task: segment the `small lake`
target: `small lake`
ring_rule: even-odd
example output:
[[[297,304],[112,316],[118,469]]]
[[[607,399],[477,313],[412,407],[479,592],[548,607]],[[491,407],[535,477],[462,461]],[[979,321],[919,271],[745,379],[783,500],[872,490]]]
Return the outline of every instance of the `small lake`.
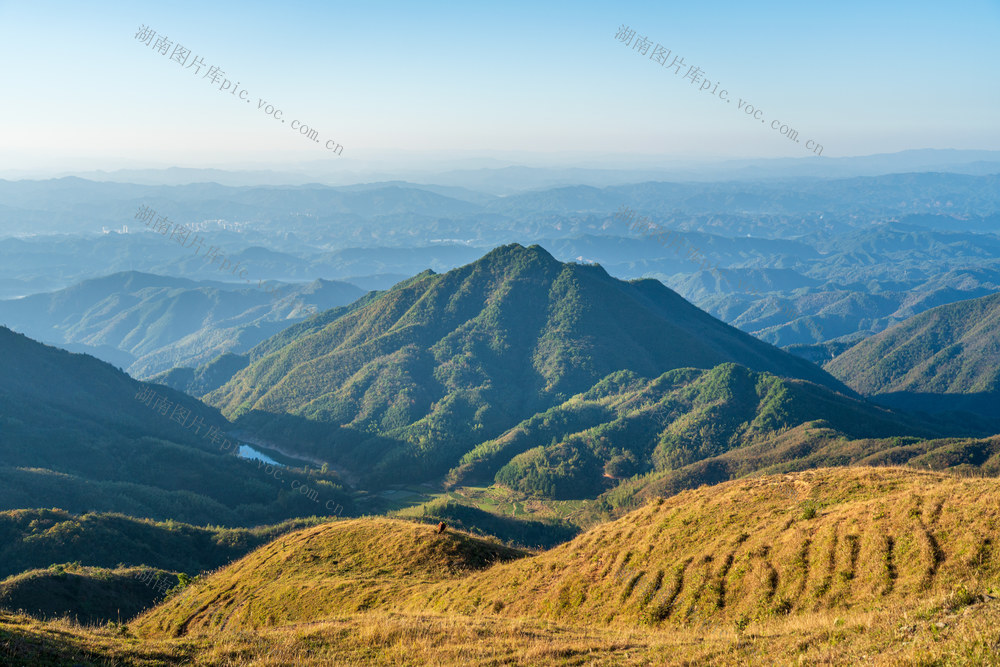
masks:
[[[242,444],[239,449],[238,454],[242,458],[262,461],[265,463],[285,467],[285,466],[277,461],[248,445]]]

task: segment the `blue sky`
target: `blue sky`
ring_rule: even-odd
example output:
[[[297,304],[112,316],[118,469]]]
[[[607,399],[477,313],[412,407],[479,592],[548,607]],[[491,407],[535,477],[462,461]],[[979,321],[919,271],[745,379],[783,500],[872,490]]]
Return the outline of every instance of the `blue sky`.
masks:
[[[914,148],[1000,149],[1000,2],[677,3],[463,2],[22,3],[0,1],[0,124],[0,171],[19,168],[76,169],[151,166],[257,166],[321,160],[338,161],[346,168],[365,160],[412,161],[437,156],[493,156],[558,163],[632,155],[657,158],[806,157],[805,139],[815,139],[828,157],[882,153]],[[142,23],[222,69],[247,92],[251,103],[224,92],[133,38]],[[621,23],[664,46],[728,90],[729,104],[704,92],[613,38]],[[772,119],[798,130],[798,145],[770,129]],[[319,145],[290,129],[292,119],[318,131]],[[260,99],[281,109],[283,124],[257,109]],[[321,146],[329,138],[343,146],[343,157],[332,156]],[[755,119],[736,108],[743,99],[762,111]]]

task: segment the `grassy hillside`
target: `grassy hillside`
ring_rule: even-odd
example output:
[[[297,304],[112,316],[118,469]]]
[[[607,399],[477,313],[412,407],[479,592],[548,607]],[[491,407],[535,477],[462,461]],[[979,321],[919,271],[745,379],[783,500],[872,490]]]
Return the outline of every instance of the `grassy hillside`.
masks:
[[[908,405],[928,410],[962,409],[978,412],[1000,420],[1000,293],[988,296],[941,306],[915,316],[850,348],[827,363],[825,368],[859,392],[898,405]]]
[[[460,586],[439,584],[421,598],[438,612],[468,614],[495,613],[513,618],[522,615],[590,623],[675,624],[734,622],[829,610],[876,609],[907,604],[964,589],[970,596],[1000,584],[1000,562],[993,548],[1000,536],[1000,513],[993,510],[1000,498],[1000,487],[994,479],[963,479],[902,469],[825,469],[821,471],[732,482],[660,499],[619,520],[596,527],[572,541],[540,555],[469,576]]]
[[[654,502],[615,521],[599,525],[567,543],[532,557],[503,550],[460,534],[436,535],[431,527],[383,519],[364,519],[312,528],[284,537],[200,582],[136,621],[136,632],[166,636],[320,620],[352,611],[373,610],[541,618],[570,623],[652,626],[761,621],[791,614],[899,607],[963,589],[975,596],[1000,583],[1000,561],[992,549],[1000,534],[1000,514],[987,508],[1000,506],[1000,487],[993,479],[967,479],[897,468],[828,469],[733,482],[691,491]]]
[[[46,623],[0,611],[0,656],[11,665],[101,664],[113,660],[130,664],[405,664],[615,664],[987,664],[994,659],[995,628],[1000,621],[1000,560],[994,550],[1000,528],[1000,488],[993,479],[968,479],[904,469],[860,467],[822,470],[726,483],[658,500],[618,520],[591,529],[565,545],[531,556],[449,531],[440,536],[427,526],[385,519],[362,519],[312,527],[284,537],[186,588],[124,628],[85,629],[63,622]]]
[[[598,266],[560,263],[539,247],[501,246],[476,262],[441,275],[423,274],[344,312],[320,328],[319,317],[290,336],[205,398],[228,416],[266,431],[280,443],[358,471],[365,470],[372,481],[429,478],[447,471],[471,448],[588,388],[610,373],[625,369],[651,378],[680,367],[707,368],[734,361],[756,370],[809,380],[836,389],[848,390],[810,363],[763,343],[703,313],[655,280],[618,281]]]
[[[511,619],[489,615],[478,617],[372,611],[319,622],[275,628],[259,628],[176,639],[135,639],[126,629],[116,626],[100,629],[83,628],[63,621],[42,623],[28,617],[0,612],[0,655],[11,667],[62,667],[69,664],[98,667],[110,664],[153,665],[249,665],[273,667],[288,665],[358,665],[415,666],[430,665],[556,665],[643,666],[828,664],[833,665],[973,665],[996,664],[995,634],[1000,621],[1000,603],[990,598],[972,599],[950,596],[903,609],[809,614],[723,626],[714,625],[664,629],[585,626],[530,619]]]
[[[284,536],[213,575],[135,621],[133,628],[140,635],[182,635],[194,632],[211,632],[242,627],[272,626],[322,618],[336,608],[338,614],[386,607],[431,582],[460,580],[471,571],[487,568],[497,562],[526,556],[525,552],[451,530],[439,535],[434,527],[389,519],[356,519],[313,527]]]

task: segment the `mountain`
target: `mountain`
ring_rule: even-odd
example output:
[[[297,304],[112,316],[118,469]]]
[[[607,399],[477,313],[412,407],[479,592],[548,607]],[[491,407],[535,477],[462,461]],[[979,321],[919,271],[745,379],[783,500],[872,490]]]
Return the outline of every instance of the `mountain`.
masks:
[[[863,341],[845,351],[826,364],[827,370],[861,393],[884,403],[932,411],[967,410],[1000,420],[1000,293],[933,308]]]
[[[200,524],[245,525],[323,513],[325,506],[288,487],[296,482],[315,492],[315,498],[333,503],[326,510],[350,503],[336,476],[287,468],[279,471],[234,455],[240,442],[227,434],[231,426],[218,412],[187,395],[159,385],[141,383],[96,358],[49,347],[0,326],[0,478],[0,510],[55,506],[71,512],[118,512],[137,517],[177,520]]]
[[[121,366],[139,378],[178,366],[196,366],[226,352],[244,352],[271,335],[317,311],[349,303],[364,294],[361,289],[347,283],[318,280],[310,284],[279,288],[269,284],[267,290],[222,283],[203,283],[130,271],[84,281],[59,291],[0,302],[0,320],[5,325],[38,340],[87,352]]]
[[[476,262],[443,274],[426,273],[343,310],[322,314],[250,352],[251,364],[204,398],[228,416],[278,439],[281,444],[355,470],[369,470],[373,479],[428,478],[444,472],[479,443],[498,436],[519,422],[587,390],[610,373],[625,369],[650,378],[675,368],[709,368],[731,361],[755,370],[808,380],[836,391],[851,392],[814,365],[757,340],[703,313],[655,280],[625,282],[612,278],[600,266],[560,263],[540,247],[513,245],[497,248]]]

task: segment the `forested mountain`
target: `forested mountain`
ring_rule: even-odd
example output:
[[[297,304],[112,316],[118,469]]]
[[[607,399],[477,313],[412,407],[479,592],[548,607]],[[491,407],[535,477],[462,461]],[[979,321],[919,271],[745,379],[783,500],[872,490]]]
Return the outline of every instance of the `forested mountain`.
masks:
[[[704,371],[689,369],[670,371],[650,381],[625,370],[610,375],[584,393],[531,418],[469,452],[449,475],[450,483],[473,485],[494,482],[531,495],[559,498],[592,498],[636,475],[674,471],[753,444],[773,440],[779,434],[807,423],[822,421],[826,429],[846,437],[933,434],[928,425],[915,424],[901,416],[806,381],[781,378],[729,363]]]
[[[296,447],[384,480],[404,474],[426,476],[443,473],[479,443],[497,437],[517,423],[585,391],[610,373],[625,370],[652,379],[673,368],[709,368],[731,361],[755,370],[811,381],[835,391],[851,392],[812,364],[763,343],[703,313],[654,280],[624,282],[611,277],[599,266],[560,263],[538,246],[527,248],[514,244],[495,250],[476,262],[442,275],[426,273],[338,313],[325,313],[263,344],[249,355],[253,362],[205,399],[229,416],[275,437],[286,447]]]
[[[850,348],[827,363],[827,369],[859,392],[886,403],[929,410],[969,410],[1000,419],[1000,293],[941,306],[915,316]]]

